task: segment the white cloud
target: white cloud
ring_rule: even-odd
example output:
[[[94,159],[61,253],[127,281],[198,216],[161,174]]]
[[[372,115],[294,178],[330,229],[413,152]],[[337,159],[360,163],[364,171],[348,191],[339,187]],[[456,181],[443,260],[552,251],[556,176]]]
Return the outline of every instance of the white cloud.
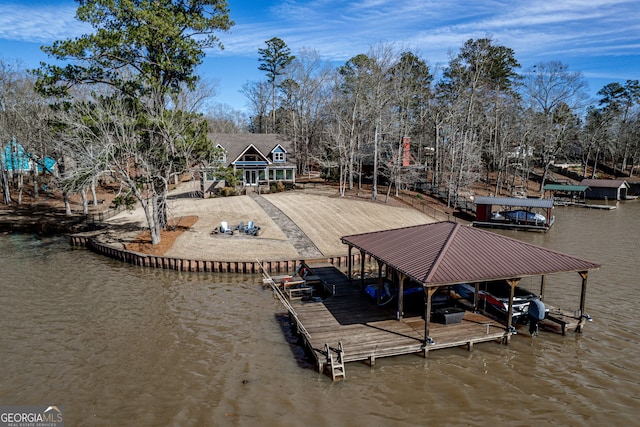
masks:
[[[563,61],[575,58],[629,56],[636,59],[640,40],[640,11],[635,0],[568,0],[556,1],[504,0],[415,0],[409,1],[387,0],[351,0],[339,2],[332,0],[272,0],[270,7],[260,1],[251,12],[244,9],[240,19],[234,16],[234,3],[244,0],[230,0],[231,14],[236,23],[228,33],[217,33],[226,50],[211,49],[206,53],[210,56],[257,58],[257,51],[272,37],[281,37],[295,53],[303,48],[315,49],[328,61],[344,61],[359,53],[366,53],[372,45],[383,43],[405,46],[421,55],[431,64],[446,64],[450,53],[456,54],[467,39],[491,37],[498,43],[513,49],[517,58],[524,62],[558,59]],[[76,3],[69,0],[59,2],[0,5],[0,38],[45,44],[90,32],[91,28],[75,19]]]
[[[564,0],[560,2],[538,1],[496,0],[479,2],[475,0],[439,1],[356,0],[337,3],[329,0],[283,0],[268,10],[267,15],[250,23],[237,22],[230,35],[221,36],[229,53],[256,57],[258,48],[263,46],[265,40],[275,36],[282,38],[294,51],[303,47],[316,49],[329,60],[344,60],[358,53],[366,52],[370,46],[383,42],[399,43],[415,47],[426,55],[428,60],[438,62],[447,60],[449,51],[457,51],[467,39],[489,36],[515,51],[516,56],[525,55],[543,56],[552,53],[561,56],[583,53],[593,55],[616,55],[624,53],[622,46],[632,47],[637,44],[640,31],[640,11],[635,2],[626,0]]]
[[[39,43],[51,43],[56,40],[79,36],[89,31],[91,27],[75,19],[76,6],[72,3],[68,5],[61,6],[49,5],[20,5],[14,4],[0,5],[0,39]]]

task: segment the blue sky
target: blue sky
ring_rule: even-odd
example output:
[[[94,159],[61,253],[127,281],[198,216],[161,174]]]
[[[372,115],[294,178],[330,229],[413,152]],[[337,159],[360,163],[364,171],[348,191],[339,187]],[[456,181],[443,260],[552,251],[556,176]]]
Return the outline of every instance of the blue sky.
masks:
[[[588,80],[593,96],[604,85],[614,81],[624,82],[628,79],[640,79],[640,9],[637,0],[361,0],[344,1],[323,0],[228,0],[234,25],[230,32],[217,34],[225,47],[225,51],[211,50],[198,72],[207,80],[217,82],[217,96],[214,101],[240,109],[246,108],[246,101],[240,91],[244,83],[264,79],[264,73],[258,70],[258,49],[265,47],[265,41],[273,37],[282,38],[295,54],[302,48],[315,50],[325,59],[338,65],[380,43],[390,43],[404,50],[408,49],[425,59],[432,69],[445,66],[451,55],[456,55],[466,40],[490,36],[495,43],[513,49],[523,70],[539,62],[557,60],[567,64],[572,71],[581,71]],[[74,18],[77,5],[73,0],[0,0],[0,57],[6,61],[20,60],[24,67],[31,68],[48,59],[38,48],[55,40],[78,36],[92,29]]]

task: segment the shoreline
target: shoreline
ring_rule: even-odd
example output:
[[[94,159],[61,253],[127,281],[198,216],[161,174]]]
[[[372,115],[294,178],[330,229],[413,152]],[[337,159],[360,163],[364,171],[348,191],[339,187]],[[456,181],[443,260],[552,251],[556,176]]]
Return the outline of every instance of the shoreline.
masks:
[[[0,207],[0,230],[40,234],[57,234],[66,236],[72,246],[86,248],[94,252],[138,266],[193,272],[215,272],[257,274],[262,272],[261,262],[268,273],[282,273],[294,271],[301,261],[323,262],[346,267],[348,259],[347,249],[339,240],[342,236],[427,223],[449,218],[435,218],[397,198],[390,204],[345,197],[337,197],[326,188],[318,190],[314,188],[272,194],[202,199],[182,197],[179,190],[172,194],[172,216],[194,215],[200,219],[194,224],[187,228],[170,242],[163,238],[169,248],[163,253],[155,254],[136,252],[140,246],[132,245],[145,227],[141,210],[123,211],[105,221],[94,224],[83,215],[67,216],[63,210],[50,206]],[[210,233],[222,220],[235,224],[252,219],[262,228],[258,237],[238,235],[214,235]],[[352,254],[351,263],[360,262],[360,253]],[[268,210],[260,199],[272,206]],[[291,230],[290,224],[295,225],[297,232]],[[312,246],[318,250],[311,252],[307,249]]]
[[[184,272],[230,273],[243,274],[260,274],[265,270],[268,274],[293,272],[303,262],[320,262],[332,264],[340,268],[348,265],[348,255],[342,255],[312,259],[306,258],[275,260],[238,261],[226,260],[221,261],[194,259],[155,255],[136,252],[118,248],[106,243],[102,243],[91,237],[76,234],[69,236],[71,246],[78,247],[83,247],[98,254],[136,266],[173,270]],[[360,261],[360,253],[351,254],[352,265]]]

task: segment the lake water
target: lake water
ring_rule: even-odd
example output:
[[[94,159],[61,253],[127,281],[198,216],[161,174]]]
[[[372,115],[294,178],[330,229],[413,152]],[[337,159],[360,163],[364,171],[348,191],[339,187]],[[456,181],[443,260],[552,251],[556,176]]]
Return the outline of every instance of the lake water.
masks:
[[[376,360],[374,368],[360,363],[346,364],[347,380],[334,383],[325,375],[315,372],[289,332],[281,304],[262,288],[259,276],[196,274],[138,268],[70,247],[66,239],[0,234],[0,367],[0,405],[63,405],[68,426],[242,426],[246,425],[309,426],[340,425],[367,426],[460,425],[634,425],[640,412],[640,387],[638,295],[640,219],[640,201],[630,201],[611,211],[570,208],[555,208],[556,222],[550,233],[500,232],[506,235],[601,263],[602,269],[589,273],[587,311],[593,318],[582,334],[561,335],[543,332],[534,340],[524,333],[512,337],[511,344],[485,343],[476,345],[472,352],[459,348],[430,352],[427,359],[414,355]],[[579,306],[580,280],[576,273],[547,277],[546,300],[561,306]],[[524,283],[536,289],[539,278]]]

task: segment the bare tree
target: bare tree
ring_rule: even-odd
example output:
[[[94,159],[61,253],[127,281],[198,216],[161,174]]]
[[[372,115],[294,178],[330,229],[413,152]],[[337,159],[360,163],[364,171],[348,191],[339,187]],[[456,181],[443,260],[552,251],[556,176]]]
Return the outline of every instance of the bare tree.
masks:
[[[26,159],[32,167],[30,173],[20,167],[11,169],[14,185],[8,175],[9,168],[5,165],[1,165],[3,200],[8,205],[11,201],[11,191],[13,186],[17,192],[17,203],[21,205],[24,189],[23,185],[25,176],[30,175],[32,179],[34,197],[38,198],[40,189],[39,178],[45,166],[45,158],[51,154],[51,139],[48,129],[49,107],[45,100],[34,92],[35,80],[31,75],[18,64],[10,63],[0,60],[0,145],[5,149],[5,144],[12,140],[25,150]]]
[[[535,135],[535,147],[543,169],[543,175],[540,185],[540,192],[544,186],[551,163],[559,152],[563,151],[578,123],[576,114],[584,108],[587,98],[587,84],[581,72],[571,72],[568,66],[558,61],[535,64],[525,75],[523,85],[523,96],[527,107],[531,112],[537,128]]]
[[[447,123],[443,128],[444,132],[439,135],[443,150],[449,157],[443,164],[448,170],[443,170],[443,177],[447,184],[447,196],[448,204],[457,203],[457,197],[465,187],[475,180],[479,172],[481,148],[484,142],[481,131],[487,119],[496,120],[495,115],[487,114],[491,110],[499,111],[497,107],[505,96],[512,96],[514,84],[517,77],[515,70],[519,65],[512,50],[503,46],[496,46],[490,38],[468,40],[461,49],[458,55],[452,58],[444,72],[443,79],[439,85],[439,99],[444,110]]]
[[[291,62],[287,69],[288,78],[280,84],[280,91],[282,95],[280,125],[281,133],[287,136],[293,143],[297,165],[298,173],[308,172],[310,160],[314,155],[313,150],[313,144],[319,143],[324,118],[323,113],[329,100],[331,82],[333,73],[328,63],[322,60],[316,51],[304,50]]]
[[[241,91],[245,96],[253,113],[249,127],[252,132],[257,133],[267,133],[267,114],[270,97],[270,91],[269,84],[264,81],[245,82]]]

